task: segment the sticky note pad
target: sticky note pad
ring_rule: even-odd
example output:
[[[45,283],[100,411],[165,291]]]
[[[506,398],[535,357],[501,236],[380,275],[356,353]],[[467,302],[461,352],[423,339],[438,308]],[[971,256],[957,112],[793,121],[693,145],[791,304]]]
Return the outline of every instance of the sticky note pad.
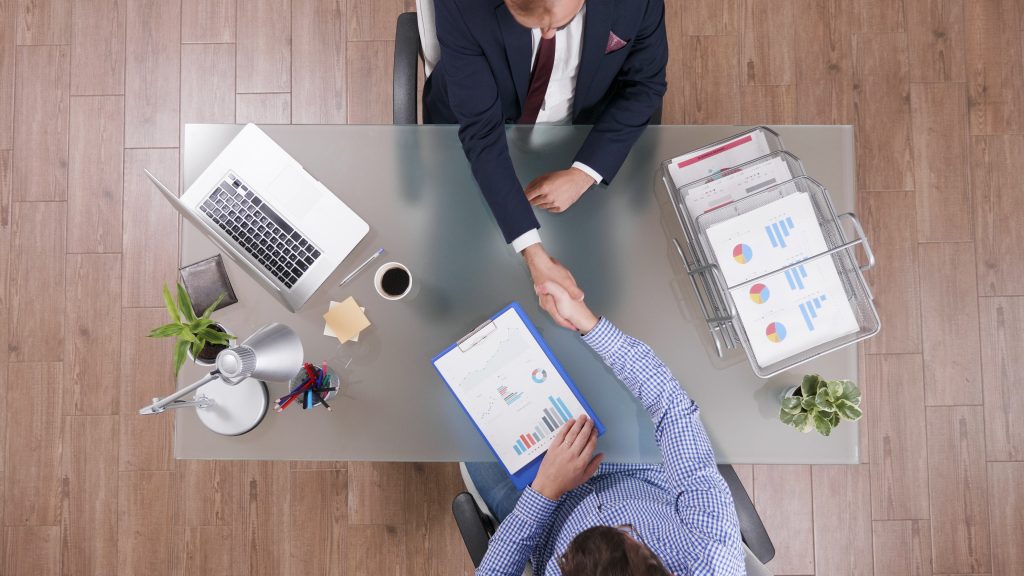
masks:
[[[337,337],[335,333],[330,326],[325,323],[323,332],[324,336],[333,337]],[[350,342],[359,342],[359,333],[347,341]],[[330,308],[332,309],[341,305],[341,303],[332,301],[330,304]],[[360,311],[365,312],[365,307],[359,307]]]
[[[352,296],[340,303],[332,303],[328,312],[323,316],[327,325],[333,332],[340,342],[344,343],[356,336],[371,324]]]

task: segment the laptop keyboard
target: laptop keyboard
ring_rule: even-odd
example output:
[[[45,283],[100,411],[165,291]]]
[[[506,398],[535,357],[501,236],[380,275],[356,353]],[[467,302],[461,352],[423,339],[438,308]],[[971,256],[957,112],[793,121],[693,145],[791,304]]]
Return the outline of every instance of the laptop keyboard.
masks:
[[[287,288],[292,288],[313,263],[318,259],[321,253],[308,239],[290,225],[257,195],[236,175],[229,172],[221,183],[200,206],[200,210]]]

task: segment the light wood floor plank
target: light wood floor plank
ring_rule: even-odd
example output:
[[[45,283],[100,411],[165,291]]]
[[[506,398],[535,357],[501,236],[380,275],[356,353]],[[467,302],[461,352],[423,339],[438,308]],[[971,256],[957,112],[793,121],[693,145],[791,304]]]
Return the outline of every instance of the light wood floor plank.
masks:
[[[403,493],[409,464],[398,462],[349,462],[348,467],[348,523],[353,524],[380,524],[401,525],[408,512],[403,505],[402,499],[394,496]]]
[[[793,0],[743,0],[743,33],[740,37],[741,45],[741,85],[753,85],[757,84],[780,85],[792,84],[796,81],[795,64],[795,28],[792,24],[794,17],[794,7]]]
[[[404,574],[417,573],[427,576],[442,576],[452,574],[467,574],[465,567],[472,565],[451,512],[451,503],[455,496],[465,489],[458,465],[454,463],[411,463],[407,469],[404,493],[405,525],[405,548],[406,552]],[[427,567],[416,559],[433,558]]]
[[[5,528],[5,557],[3,561],[3,574],[41,576],[57,576],[61,574],[60,529],[55,526],[28,526]]]
[[[0,0],[0,149],[12,149],[14,139],[14,114],[16,42],[15,13],[18,0]]]
[[[985,409],[986,454],[989,461],[1024,460],[1024,399],[1020,392],[1020,375],[1024,369],[1024,357],[1021,353],[1020,335],[1024,333],[1024,298],[982,298],[979,305],[980,311],[982,346],[982,357]]]
[[[1021,480],[1024,476],[1024,462],[988,463],[988,478],[992,544],[992,573],[1000,575],[1024,574],[1024,546],[1020,546],[1024,539],[1024,484]]]
[[[22,45],[66,45],[70,43],[71,29],[72,4],[71,0],[18,0],[17,25],[17,44]]]
[[[68,190],[68,251],[78,253],[116,253],[121,251],[122,241],[123,171],[124,147],[124,99],[120,96],[86,96],[71,98],[71,113]]]
[[[979,405],[983,403],[980,341],[974,249],[973,243],[922,243],[919,248],[919,262],[921,279],[921,307],[925,376],[925,393],[926,405]],[[956,338],[950,338],[949,334],[957,334]]]
[[[118,487],[118,574],[144,574],[148,576],[174,576],[182,573],[184,541],[184,528],[181,521],[181,496],[175,481],[175,473],[168,471],[135,471],[120,472]]]
[[[69,104],[69,49],[65,46],[24,46],[17,49],[14,142],[14,188],[16,200],[37,201],[60,201],[66,199],[67,191]]]
[[[387,86],[391,86],[394,55],[394,42],[353,42],[349,44],[348,61],[348,122],[352,124],[390,124],[393,117],[393,101]]]
[[[741,0],[687,0],[681,3],[685,8],[685,17],[681,18],[681,25],[680,34],[696,36],[701,35],[719,35],[736,34],[740,28],[740,15]]]
[[[795,35],[795,48],[797,119],[801,124],[852,124],[854,120],[853,95],[853,51],[851,30],[853,23],[853,4],[848,0],[795,0],[793,25],[798,31]]]
[[[373,99],[382,100],[385,93],[379,85],[372,82],[373,76],[358,76],[354,79],[346,79],[346,45],[346,0],[293,0],[293,19],[294,41],[293,45],[292,112],[292,122],[300,124],[345,124],[348,113],[346,106],[346,87],[362,86],[371,91]],[[372,58],[373,67],[363,66],[360,70],[371,72],[390,70],[390,64],[378,58]],[[377,5],[383,2],[366,3],[353,0],[352,5]],[[373,56],[362,52],[361,57]]]
[[[739,478],[752,502],[754,498],[753,467],[753,465],[743,465],[737,464],[732,466],[733,468]]]
[[[965,241],[973,239],[972,227],[971,202],[967,179],[968,143],[966,118],[967,104],[965,85],[956,83],[911,84],[912,131],[917,205],[918,239],[924,242],[947,241]]]
[[[874,521],[873,527],[874,576],[932,576],[930,527],[928,520],[905,520],[903,521]]]
[[[864,349],[867,353],[916,353],[922,351],[921,319],[919,305],[920,289],[914,192],[863,192],[859,195],[860,215],[877,260],[876,267],[865,274],[875,298],[875,304],[884,327],[877,335],[865,342]]]
[[[741,123],[746,124],[796,124],[796,100],[797,90],[795,85],[774,86],[762,85],[741,86]]]
[[[72,21],[71,42],[71,94],[76,95],[107,95],[124,93],[126,49],[126,21],[128,0],[72,0],[74,17]]]
[[[182,43],[231,43],[235,42],[236,24],[236,0],[182,0],[181,9],[181,17]]]
[[[66,380],[62,402],[64,413],[70,415],[104,415],[117,414],[119,409],[119,393],[117,383],[120,377],[121,325],[120,289],[121,285],[121,263],[119,254],[69,254],[66,263],[67,274],[65,300],[67,336],[65,344],[65,364]]]
[[[811,469],[805,465],[755,465],[754,470],[754,504],[777,551],[774,559],[767,564],[775,574],[815,574],[813,533]]]
[[[65,574],[78,574],[92,576],[116,575],[118,560],[118,455],[119,416],[70,416],[64,418],[64,447],[62,457],[63,504],[62,517],[62,557]]]
[[[864,379],[871,382],[870,393],[866,393],[864,411],[869,416],[867,432],[870,436],[872,515],[874,520],[923,519],[929,518],[928,485],[928,461],[922,366],[921,355],[870,355],[866,357]]]
[[[291,0],[237,0],[237,26],[243,33],[236,35],[237,55],[236,67],[237,73],[237,90],[241,93],[266,92],[287,92],[291,90]]]
[[[836,466],[812,466],[813,500],[814,566],[817,576],[870,576],[873,572],[870,479],[869,465]]]
[[[10,304],[8,288],[9,266],[11,247],[11,207],[10,203],[11,189],[11,163],[12,155],[10,151],[0,151],[0,402],[6,403],[6,396],[8,388],[8,359],[9,355],[8,338],[8,327]],[[6,437],[6,416],[4,410],[0,410],[0,446],[4,445]],[[4,468],[4,458],[0,456],[0,479]],[[2,505],[0,507],[0,522],[3,521]],[[0,499],[2,499],[2,480],[0,480]]]
[[[734,124],[739,122],[740,112],[738,57],[738,41],[734,35],[718,36],[686,36],[678,40],[678,50],[673,50],[667,69],[667,74],[671,85],[665,97],[664,106],[665,121],[683,124]]]
[[[13,192],[13,150],[0,150],[0,229],[9,230],[11,223],[11,211]],[[1,275],[6,272],[0,272]]]
[[[9,430],[16,430],[18,434],[8,434],[5,445],[4,494],[5,523],[10,526],[48,525],[53,526],[60,524],[61,483],[60,478],[62,425],[59,407],[43,401],[28,402],[7,402],[4,407],[6,424]],[[9,383],[17,383],[19,389],[31,390],[49,387],[59,387],[62,380],[62,368],[60,363],[11,363],[8,368]]]
[[[977,137],[971,139],[970,173],[973,204],[979,293],[984,296],[1005,295],[1024,295],[1024,259],[1009,256],[1024,242],[1024,228],[1020,224],[1024,219],[1024,205],[1020,201],[1024,192],[1024,181],[1019,177],[1024,166],[1024,135]]]
[[[180,0],[133,0],[128,4],[127,15],[125,93],[125,146],[131,148],[178,147],[180,60]]]
[[[982,406],[927,407],[930,512],[933,548],[933,570],[938,573],[982,573],[991,571],[986,463],[984,447],[984,411]]]
[[[406,541],[402,527],[389,525],[359,525],[346,527],[344,541],[346,565],[344,574],[359,574],[371,565],[375,574],[397,576],[406,573],[403,561],[406,557]],[[428,567],[423,564],[419,564],[421,570]],[[431,560],[444,560],[439,557],[435,557]]]
[[[243,494],[239,490],[242,474],[243,462],[228,460],[180,460],[175,463],[179,473],[179,479],[184,495],[185,525],[190,527],[207,526],[229,526],[236,525],[242,517]]]
[[[233,123],[235,116],[235,46],[231,44],[183,44],[181,48],[182,67],[181,72],[181,114],[182,136],[184,139],[184,125],[188,123]]]
[[[1015,0],[972,0],[964,3],[966,71],[970,106],[969,123],[971,134],[980,135],[1015,133],[1024,132],[1024,51],[1017,22],[1024,17],[1024,8]]]
[[[909,190],[914,188],[909,82],[906,36],[902,33],[854,34],[854,108],[857,127],[857,182],[860,190]]]
[[[327,470],[323,471],[290,471],[291,502],[288,513],[288,544],[290,572],[296,574],[312,574],[337,575],[358,573],[358,569],[350,572],[345,571],[346,554],[353,551],[346,543],[347,511],[347,478],[345,470]],[[355,565],[364,569],[373,565],[373,572],[380,574],[389,572],[380,565],[367,563]],[[400,549],[389,550],[385,548],[396,562]],[[383,546],[382,541],[371,546]]]
[[[287,573],[287,563],[289,552],[286,546],[289,528],[287,520],[290,514],[292,494],[288,462],[249,461],[244,463],[240,491],[244,499],[241,527],[245,535],[243,549],[250,550],[246,557],[250,565],[248,571],[251,576],[274,576]]]
[[[238,563],[239,558],[249,552],[238,546],[238,529],[231,526],[190,526],[185,528],[184,547],[184,576],[247,576],[243,566]]]
[[[272,94],[236,94],[236,123],[244,124],[250,122],[260,124],[289,124],[291,120],[291,95],[287,93],[276,93]]]
[[[65,331],[64,306],[65,262],[65,204],[61,202],[15,202],[12,209],[11,251],[10,256],[8,294],[9,298],[8,335],[9,358],[11,362],[32,361],[63,361]]]
[[[905,0],[911,81],[916,82],[962,82],[966,80],[964,53],[964,23],[963,0]]]
[[[852,0],[851,4],[855,7],[855,27],[853,31],[857,33],[868,32],[903,32],[906,28],[904,0]]]
[[[123,271],[122,305],[126,307],[159,307],[164,305],[161,293],[163,283],[173,286],[177,278],[179,215],[147,178],[142,170],[149,169],[170,191],[179,192],[178,150],[174,149],[156,149],[152,150],[127,150],[125,154],[124,187]]]
[[[371,2],[351,0],[347,19],[348,35],[349,40],[358,41],[376,41],[394,40],[396,22],[399,14],[408,11],[405,0],[378,0]]]
[[[175,390],[172,360],[172,342],[167,339],[151,339],[146,336],[154,328],[168,322],[166,308],[125,308],[122,313],[121,346],[120,413],[124,415],[120,429],[119,470],[172,470],[175,465],[172,452],[173,414],[139,415],[137,410],[150,404],[154,397],[165,396]]]
[[[344,461],[289,461],[289,468],[291,471],[312,470],[347,470],[348,466],[348,462]]]

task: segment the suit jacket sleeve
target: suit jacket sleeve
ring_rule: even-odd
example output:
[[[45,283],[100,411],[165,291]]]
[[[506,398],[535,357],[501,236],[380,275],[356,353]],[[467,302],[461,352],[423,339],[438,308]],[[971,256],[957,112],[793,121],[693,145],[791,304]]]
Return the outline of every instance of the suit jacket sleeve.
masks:
[[[597,120],[575,159],[597,171],[607,182],[611,181],[621,166],[633,145],[648,123],[652,115],[661,102],[666,90],[665,70],[668,57],[667,41],[664,20],[664,0],[650,0],[642,23],[636,37],[631,40],[628,54],[616,78],[617,84],[616,92]]]
[[[509,155],[500,100],[496,84],[482,49],[470,32],[454,0],[436,0],[435,5],[437,30],[449,98],[449,103],[460,125],[459,135],[474,176],[503,234],[505,240],[508,244],[525,232],[540,226],[520,184]]]

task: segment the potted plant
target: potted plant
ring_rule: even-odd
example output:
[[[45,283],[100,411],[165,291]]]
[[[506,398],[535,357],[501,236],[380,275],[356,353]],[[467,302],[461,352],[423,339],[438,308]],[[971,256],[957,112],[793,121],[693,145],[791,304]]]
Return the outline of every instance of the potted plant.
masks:
[[[856,384],[848,380],[838,380],[826,381],[817,374],[805,375],[801,385],[790,389],[784,394],[780,414],[781,421],[805,433],[815,428],[822,436],[829,436],[831,432],[842,420],[857,421],[863,416],[860,408],[861,393]]]
[[[173,298],[166,284],[163,288],[163,297],[172,322],[152,330],[148,337],[155,338],[175,337],[177,340],[173,351],[174,370],[176,376],[188,355],[198,364],[212,365],[221,351],[227,348],[234,337],[222,326],[209,317],[224,297],[223,293],[197,318],[189,296],[180,282],[177,286],[177,301]]]

